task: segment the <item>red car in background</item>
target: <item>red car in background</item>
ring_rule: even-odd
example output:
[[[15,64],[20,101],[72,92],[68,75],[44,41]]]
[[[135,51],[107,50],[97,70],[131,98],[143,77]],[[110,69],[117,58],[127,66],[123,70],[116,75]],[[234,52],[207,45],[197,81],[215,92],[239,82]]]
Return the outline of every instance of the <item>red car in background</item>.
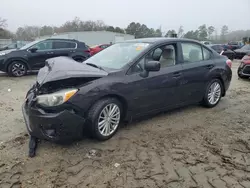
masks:
[[[238,76],[241,78],[250,78],[250,53],[249,53],[243,57],[241,61],[241,63],[238,69]]]
[[[110,44],[100,44],[102,45],[98,45],[90,47],[90,53],[91,55],[95,55],[97,53],[110,46]]]

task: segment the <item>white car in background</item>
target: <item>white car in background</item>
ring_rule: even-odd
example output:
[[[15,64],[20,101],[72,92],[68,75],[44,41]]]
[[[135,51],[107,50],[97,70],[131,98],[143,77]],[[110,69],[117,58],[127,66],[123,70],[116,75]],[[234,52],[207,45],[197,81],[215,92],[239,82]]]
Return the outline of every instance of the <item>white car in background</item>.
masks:
[[[213,44],[209,41],[201,41],[201,43],[206,45],[210,45]]]

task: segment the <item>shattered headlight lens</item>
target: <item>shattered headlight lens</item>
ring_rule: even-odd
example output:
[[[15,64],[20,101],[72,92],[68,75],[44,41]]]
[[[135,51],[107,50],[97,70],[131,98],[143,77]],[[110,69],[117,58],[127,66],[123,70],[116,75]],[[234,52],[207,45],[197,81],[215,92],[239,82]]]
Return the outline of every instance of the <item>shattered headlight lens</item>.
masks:
[[[37,103],[43,106],[51,107],[53,106],[57,106],[62,104],[71,98],[78,90],[76,89],[66,89],[54,93],[41,95],[37,96]]]

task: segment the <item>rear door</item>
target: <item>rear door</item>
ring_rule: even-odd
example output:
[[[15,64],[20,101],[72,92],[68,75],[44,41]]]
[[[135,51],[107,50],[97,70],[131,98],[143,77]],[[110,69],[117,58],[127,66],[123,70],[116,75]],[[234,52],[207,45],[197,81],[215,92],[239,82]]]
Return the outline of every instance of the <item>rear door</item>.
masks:
[[[180,45],[182,50],[183,74],[183,80],[184,78],[182,89],[183,96],[182,97],[182,101],[185,102],[192,102],[201,101],[203,97],[206,84],[207,84],[207,76],[210,71],[214,68],[215,64],[213,60],[212,59],[212,52],[207,48],[197,43],[193,42],[181,42]]]

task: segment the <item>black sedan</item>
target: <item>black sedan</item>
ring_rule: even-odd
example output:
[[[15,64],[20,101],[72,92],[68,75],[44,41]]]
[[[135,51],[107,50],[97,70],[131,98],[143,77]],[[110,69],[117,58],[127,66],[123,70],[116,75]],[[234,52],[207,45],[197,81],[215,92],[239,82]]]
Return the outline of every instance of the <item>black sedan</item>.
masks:
[[[231,61],[202,44],[192,40],[168,38],[152,38],[150,39],[139,39],[117,43],[104,50],[82,63],[77,62],[68,57],[60,57],[49,59],[44,68],[40,69],[37,77],[37,81],[28,92],[23,107],[23,113],[27,128],[31,136],[35,138],[45,139],[57,142],[81,138],[85,126],[95,138],[101,140],[106,140],[112,137],[117,131],[122,120],[131,120],[140,116],[144,116],[190,104],[197,103],[201,103],[207,107],[211,108],[217,105],[222,97],[224,97],[229,87],[232,75],[231,66]]]
[[[235,52],[231,50],[226,47],[224,46],[226,45],[220,44],[211,44],[213,45],[208,45],[209,47],[216,51],[216,52],[225,56],[232,60],[235,58]]]
[[[236,55],[235,56],[236,59],[241,59],[246,55],[250,53],[250,44],[247,44],[242,47],[243,48],[237,49],[234,51]]]

